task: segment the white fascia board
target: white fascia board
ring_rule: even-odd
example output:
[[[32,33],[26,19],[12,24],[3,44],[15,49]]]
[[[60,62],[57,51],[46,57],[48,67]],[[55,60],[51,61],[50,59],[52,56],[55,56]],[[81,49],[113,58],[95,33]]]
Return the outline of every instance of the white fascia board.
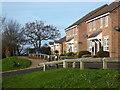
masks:
[[[59,45],[59,43],[56,44],[56,43],[53,45]]]
[[[74,28],[78,26],[76,25],[73,26],[67,29],[65,29],[66,31]]]
[[[106,13],[97,17],[94,18],[87,21],[85,22],[88,23],[95,20],[105,16],[111,14],[109,13],[110,12]]]

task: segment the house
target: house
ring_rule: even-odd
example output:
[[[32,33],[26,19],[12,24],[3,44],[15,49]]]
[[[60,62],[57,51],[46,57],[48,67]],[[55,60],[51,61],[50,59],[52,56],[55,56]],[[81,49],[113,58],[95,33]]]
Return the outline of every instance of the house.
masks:
[[[87,29],[87,33],[88,37],[87,39],[88,43],[88,47],[87,50],[91,52],[94,56],[98,51],[102,50],[107,51],[110,53],[110,57],[120,57],[120,31],[115,30],[115,26],[116,27],[120,28],[120,1],[118,2],[114,2],[109,5],[101,10],[97,12],[91,17],[87,20],[86,19]]]
[[[73,52],[86,51],[87,49],[87,38],[86,40],[87,36],[86,38],[87,32],[87,25],[85,21],[97,12],[107,6],[108,5],[104,5],[98,8],[93,11],[92,11],[86,15],[85,16],[74,23],[67,28],[65,29],[66,35],[66,46],[67,52]]]
[[[66,36],[58,40],[56,40],[53,42],[49,42],[49,45],[51,49],[51,54],[55,54],[56,49],[59,53],[59,55],[66,53],[66,43],[65,45],[66,40]]]

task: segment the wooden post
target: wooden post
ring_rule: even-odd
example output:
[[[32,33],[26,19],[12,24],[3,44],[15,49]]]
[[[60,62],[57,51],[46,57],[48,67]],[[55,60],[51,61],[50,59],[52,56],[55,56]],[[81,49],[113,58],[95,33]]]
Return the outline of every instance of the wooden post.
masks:
[[[104,57],[103,59],[103,69],[107,69],[107,61],[105,61]]]
[[[63,68],[68,68],[68,64],[64,59],[63,64]]]
[[[46,71],[46,65],[44,63],[43,67],[43,71]]]
[[[41,53],[40,55],[40,60],[41,58]]]
[[[73,68],[75,68],[75,66],[76,62],[73,62]]]
[[[81,59],[80,64],[80,69],[83,70],[84,68],[84,63]]]
[[[37,53],[37,57],[38,59],[38,55]]]

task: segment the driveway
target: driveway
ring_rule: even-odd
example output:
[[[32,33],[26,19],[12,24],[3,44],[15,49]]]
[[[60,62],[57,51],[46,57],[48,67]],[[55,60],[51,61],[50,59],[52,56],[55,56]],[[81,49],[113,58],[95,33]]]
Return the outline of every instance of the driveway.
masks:
[[[49,62],[47,60],[41,59],[33,59],[26,56],[18,56],[18,58],[30,60],[32,63],[32,65],[28,68],[37,67],[39,63]]]

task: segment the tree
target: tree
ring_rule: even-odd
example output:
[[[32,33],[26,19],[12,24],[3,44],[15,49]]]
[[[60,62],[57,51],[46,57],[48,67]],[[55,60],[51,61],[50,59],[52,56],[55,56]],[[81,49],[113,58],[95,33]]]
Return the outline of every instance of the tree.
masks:
[[[26,42],[25,41],[24,31],[22,30],[20,24],[17,22],[13,20],[5,20],[5,22],[2,29],[3,29],[2,34],[2,48],[4,53],[6,57],[11,56],[15,56],[13,55],[18,54],[19,56],[21,49],[22,51],[22,46],[25,45]]]
[[[35,47],[33,48],[40,48],[41,46],[41,42],[44,40],[51,40],[49,39],[53,40],[59,37],[60,35],[59,30],[55,27],[51,25],[45,25],[43,21],[37,21],[36,19],[36,22],[26,23],[25,27],[22,28],[25,30],[25,34],[29,43]]]

